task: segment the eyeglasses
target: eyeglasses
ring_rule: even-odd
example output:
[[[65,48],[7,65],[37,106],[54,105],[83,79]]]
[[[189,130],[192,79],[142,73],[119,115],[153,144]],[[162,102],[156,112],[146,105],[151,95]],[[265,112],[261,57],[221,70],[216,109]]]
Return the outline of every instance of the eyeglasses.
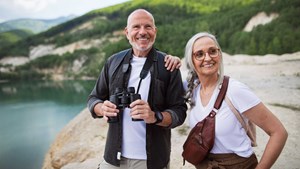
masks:
[[[193,53],[193,57],[194,56],[196,60],[200,61],[204,60],[204,59],[206,55],[206,53],[211,57],[214,58],[220,55],[219,54],[220,49],[218,48],[213,47],[209,48],[207,52],[202,51],[204,50],[200,50]]]

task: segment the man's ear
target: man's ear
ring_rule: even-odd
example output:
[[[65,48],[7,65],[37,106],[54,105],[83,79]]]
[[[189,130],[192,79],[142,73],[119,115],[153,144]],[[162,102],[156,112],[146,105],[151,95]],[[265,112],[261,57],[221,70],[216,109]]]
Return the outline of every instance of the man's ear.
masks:
[[[126,26],[124,29],[124,34],[128,39],[128,28]]]

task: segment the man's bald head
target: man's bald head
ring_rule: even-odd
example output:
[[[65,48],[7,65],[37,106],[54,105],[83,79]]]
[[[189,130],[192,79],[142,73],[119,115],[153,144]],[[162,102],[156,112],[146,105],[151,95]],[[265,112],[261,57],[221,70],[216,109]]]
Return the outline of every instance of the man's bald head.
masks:
[[[130,24],[130,22],[132,18],[132,16],[137,15],[140,13],[145,13],[150,16],[152,20],[155,27],[155,21],[153,15],[151,13],[144,9],[137,9],[131,13],[128,17],[127,22],[127,28]]]

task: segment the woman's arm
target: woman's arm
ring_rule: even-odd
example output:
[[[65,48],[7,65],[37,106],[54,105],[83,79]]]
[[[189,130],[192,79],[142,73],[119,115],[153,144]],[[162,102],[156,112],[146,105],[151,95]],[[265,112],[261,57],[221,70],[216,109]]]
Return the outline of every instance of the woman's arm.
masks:
[[[288,136],[288,134],[285,128],[278,118],[262,103],[259,103],[259,104],[248,110],[243,113],[248,119],[254,123],[259,127],[262,129],[270,136],[262,156],[256,168],[257,169],[270,169],[275,162],[279,156],[284,146]]]

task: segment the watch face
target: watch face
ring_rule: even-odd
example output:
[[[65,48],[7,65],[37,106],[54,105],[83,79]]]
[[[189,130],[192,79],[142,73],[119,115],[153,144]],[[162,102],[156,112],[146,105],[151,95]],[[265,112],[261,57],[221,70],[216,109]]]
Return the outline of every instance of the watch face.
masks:
[[[161,112],[160,111],[156,111],[155,114],[155,116],[157,120],[155,123],[159,123],[162,122],[163,118],[163,116]]]

